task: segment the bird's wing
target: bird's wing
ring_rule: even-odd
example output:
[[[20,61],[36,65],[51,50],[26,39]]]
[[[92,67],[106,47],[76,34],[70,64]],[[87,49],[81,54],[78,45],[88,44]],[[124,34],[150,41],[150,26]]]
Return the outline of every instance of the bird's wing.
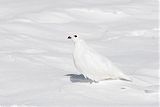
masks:
[[[96,52],[92,50],[87,50],[84,55],[84,59],[85,61],[88,65],[90,67],[94,68],[96,71],[101,72],[103,70],[107,70],[109,62],[107,62],[106,58],[102,56]]]

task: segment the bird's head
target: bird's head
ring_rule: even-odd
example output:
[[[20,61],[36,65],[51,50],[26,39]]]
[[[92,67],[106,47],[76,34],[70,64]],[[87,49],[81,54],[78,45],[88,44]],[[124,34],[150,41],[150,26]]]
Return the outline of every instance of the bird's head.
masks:
[[[78,41],[78,36],[76,35],[72,35],[74,36],[68,36],[68,39],[70,39],[74,41],[74,42]]]

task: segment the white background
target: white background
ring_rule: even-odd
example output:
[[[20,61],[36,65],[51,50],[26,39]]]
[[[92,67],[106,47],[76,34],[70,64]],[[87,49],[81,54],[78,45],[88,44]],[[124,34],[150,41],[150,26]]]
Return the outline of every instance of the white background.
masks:
[[[15,105],[19,106],[23,105],[27,106],[50,107],[144,107],[158,107],[158,27],[158,0],[0,0],[0,105],[7,105],[5,106]],[[88,44],[101,54],[107,57],[121,69],[121,70],[134,79],[132,83],[124,81],[116,80],[104,81],[97,83],[90,84],[89,81],[85,80],[75,68],[72,59],[73,43],[66,38],[74,33],[85,39]]]

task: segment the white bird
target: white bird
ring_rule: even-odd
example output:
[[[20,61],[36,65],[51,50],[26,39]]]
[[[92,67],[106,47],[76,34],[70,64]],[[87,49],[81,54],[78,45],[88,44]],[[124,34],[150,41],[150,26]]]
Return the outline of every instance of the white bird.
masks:
[[[74,43],[74,48],[73,57],[75,66],[79,72],[80,72],[85,76],[83,77],[88,78],[94,81],[98,81],[110,79],[121,79],[131,81],[130,77],[121,72],[121,70],[120,70],[107,58],[99,54],[86,44],[86,42],[78,37],[77,35],[72,35],[74,36],[69,36],[68,39],[72,39]]]

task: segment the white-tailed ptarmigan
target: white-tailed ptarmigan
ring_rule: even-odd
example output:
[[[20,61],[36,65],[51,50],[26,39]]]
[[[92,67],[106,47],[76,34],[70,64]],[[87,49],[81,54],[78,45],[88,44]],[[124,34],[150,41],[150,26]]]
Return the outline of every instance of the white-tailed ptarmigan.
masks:
[[[85,76],[83,77],[88,78],[94,81],[98,81],[110,79],[121,79],[131,81],[130,77],[129,77],[123,73],[122,72],[122,71],[117,68],[109,59],[99,54],[86,44],[86,42],[78,37],[77,35],[72,35],[74,36],[69,36],[68,39],[72,39],[74,43],[74,48],[73,57],[75,66],[79,72],[80,72]]]

